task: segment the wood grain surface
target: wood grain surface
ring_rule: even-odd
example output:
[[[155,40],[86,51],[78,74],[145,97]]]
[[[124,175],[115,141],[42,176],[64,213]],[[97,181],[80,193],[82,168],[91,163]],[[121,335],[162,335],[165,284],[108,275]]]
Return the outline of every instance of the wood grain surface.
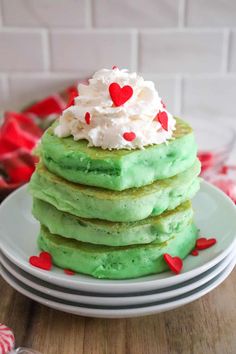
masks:
[[[98,319],[81,317],[53,310],[28,299],[11,288],[4,280],[0,278],[0,322],[6,324],[12,328],[15,334],[17,345],[31,347],[38,350],[44,354],[177,354],[236,354],[236,269],[226,281],[206,296],[188,305],[172,311],[155,315],[130,319]]]

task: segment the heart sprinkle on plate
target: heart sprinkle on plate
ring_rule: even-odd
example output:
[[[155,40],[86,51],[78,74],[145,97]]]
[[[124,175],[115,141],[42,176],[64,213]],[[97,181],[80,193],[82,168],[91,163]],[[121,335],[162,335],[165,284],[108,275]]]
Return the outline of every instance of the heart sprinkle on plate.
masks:
[[[209,239],[205,238],[199,238],[198,240],[197,238],[196,245],[196,249],[198,250],[202,250],[207,249],[211,247],[216,244],[217,240],[214,238]]]
[[[211,247],[217,243],[217,240],[214,238],[209,239],[205,238],[200,238],[196,240],[195,248],[189,253],[194,256],[198,256],[199,255],[199,251],[210,248]]]
[[[31,256],[29,259],[29,263],[33,266],[47,271],[51,270],[52,266],[52,256],[47,252],[42,252],[38,255],[40,256]]]
[[[181,271],[183,266],[183,262],[181,258],[177,257],[173,257],[167,253],[163,255],[165,261],[169,267],[174,273],[179,274]]]
[[[75,275],[75,272],[69,269],[64,269],[64,273],[67,275],[71,276]]]
[[[199,254],[198,250],[197,249],[193,249],[191,252],[191,255],[194,256],[198,256]]]

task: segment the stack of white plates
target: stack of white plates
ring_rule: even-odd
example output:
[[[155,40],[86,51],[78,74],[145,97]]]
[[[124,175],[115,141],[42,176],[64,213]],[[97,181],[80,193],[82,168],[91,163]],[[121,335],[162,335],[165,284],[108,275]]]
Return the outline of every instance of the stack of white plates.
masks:
[[[200,191],[193,201],[196,222],[199,227],[201,237],[210,238],[214,237],[218,240],[214,246],[204,251],[200,251],[198,256],[189,255],[184,261],[184,267],[180,275],[175,275],[170,272],[129,280],[101,280],[79,274],[71,276],[67,275],[60,269],[55,267],[49,272],[31,266],[28,262],[29,257],[39,253],[36,243],[39,225],[31,215],[31,199],[27,192],[26,187],[19,189],[4,201],[0,208],[0,247],[1,276],[15,289],[26,296],[42,304],[63,311],[79,315],[97,317],[112,318],[131,317],[152,314],[173,309],[193,301],[208,293],[225,280],[234,268],[236,261],[236,207],[221,191],[203,181]]]

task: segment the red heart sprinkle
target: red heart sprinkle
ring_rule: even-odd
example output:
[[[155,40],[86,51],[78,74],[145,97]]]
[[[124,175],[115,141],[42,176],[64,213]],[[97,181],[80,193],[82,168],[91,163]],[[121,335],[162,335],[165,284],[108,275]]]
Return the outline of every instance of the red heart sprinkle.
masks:
[[[74,100],[76,96],[77,97],[78,95],[78,91],[76,90],[77,91],[72,91],[70,95],[68,103],[66,107],[66,109],[75,104]]]
[[[52,257],[50,253],[46,252],[45,253],[44,251],[40,253],[39,256],[41,258],[50,262],[52,262]]]
[[[113,70],[118,69],[118,67],[117,66],[113,66],[112,69]]]
[[[168,117],[167,113],[163,111],[164,112],[159,112],[156,117],[155,119],[160,122],[161,125],[163,129],[166,129],[164,130],[168,131]]]
[[[196,256],[200,255],[199,254],[198,250],[197,249],[193,249],[195,250],[192,250],[191,255]]]
[[[128,141],[131,142],[136,138],[136,134],[133,132],[126,132],[123,134],[123,138]]]
[[[76,274],[75,273],[75,272],[69,269],[64,269],[64,273],[71,276]]]
[[[29,258],[29,262],[32,266],[40,268],[44,270],[50,270],[52,266],[52,258],[50,254],[46,252],[42,252],[38,255],[40,256],[32,256]]]
[[[166,106],[162,100],[161,101],[162,105],[165,110]]]
[[[89,112],[86,112],[85,117],[86,124],[89,125],[91,121],[91,116]]]
[[[126,102],[131,98],[133,94],[133,90],[131,86],[127,85],[121,88],[119,84],[114,82],[110,84],[109,89],[110,96],[115,106],[117,106],[117,107],[122,105]]]
[[[196,249],[198,250],[202,250],[212,247],[215,243],[216,245],[217,240],[214,238],[209,239],[205,238],[199,238],[198,240],[197,238],[196,245]]]
[[[169,267],[173,272],[177,274],[181,271],[183,266],[183,262],[181,258],[177,257],[172,257],[172,256],[168,254],[164,254],[163,256],[165,261]]]

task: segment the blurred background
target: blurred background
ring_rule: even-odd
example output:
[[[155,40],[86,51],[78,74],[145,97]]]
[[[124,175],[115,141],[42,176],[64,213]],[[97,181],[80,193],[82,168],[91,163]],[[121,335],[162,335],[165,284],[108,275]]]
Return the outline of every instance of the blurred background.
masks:
[[[40,100],[73,84],[78,80],[84,80],[99,68],[116,66],[139,72],[144,78],[153,80],[169,111],[194,123],[201,119],[210,122],[210,127],[204,126],[205,135],[204,142],[200,142],[202,134],[198,134],[198,139],[203,151],[216,148],[222,137],[223,150],[228,152],[221,155],[221,160],[225,160],[230,156],[230,162],[235,161],[236,153],[232,151],[232,134],[227,129],[227,125],[236,126],[236,0],[66,0],[0,0],[0,111],[19,111],[34,101]],[[211,128],[217,126],[216,136],[212,133]]]
[[[236,91],[236,32],[234,28],[236,24],[236,1],[232,0],[87,0],[1,0],[0,61],[0,102],[2,109],[18,108],[32,100],[41,98],[55,90],[63,88],[77,79],[89,77],[97,68],[117,66],[139,72],[149,79],[154,80],[160,93],[168,104],[170,111],[178,115],[191,116],[206,113],[212,117],[222,115],[235,119],[236,115],[235,95]]]

